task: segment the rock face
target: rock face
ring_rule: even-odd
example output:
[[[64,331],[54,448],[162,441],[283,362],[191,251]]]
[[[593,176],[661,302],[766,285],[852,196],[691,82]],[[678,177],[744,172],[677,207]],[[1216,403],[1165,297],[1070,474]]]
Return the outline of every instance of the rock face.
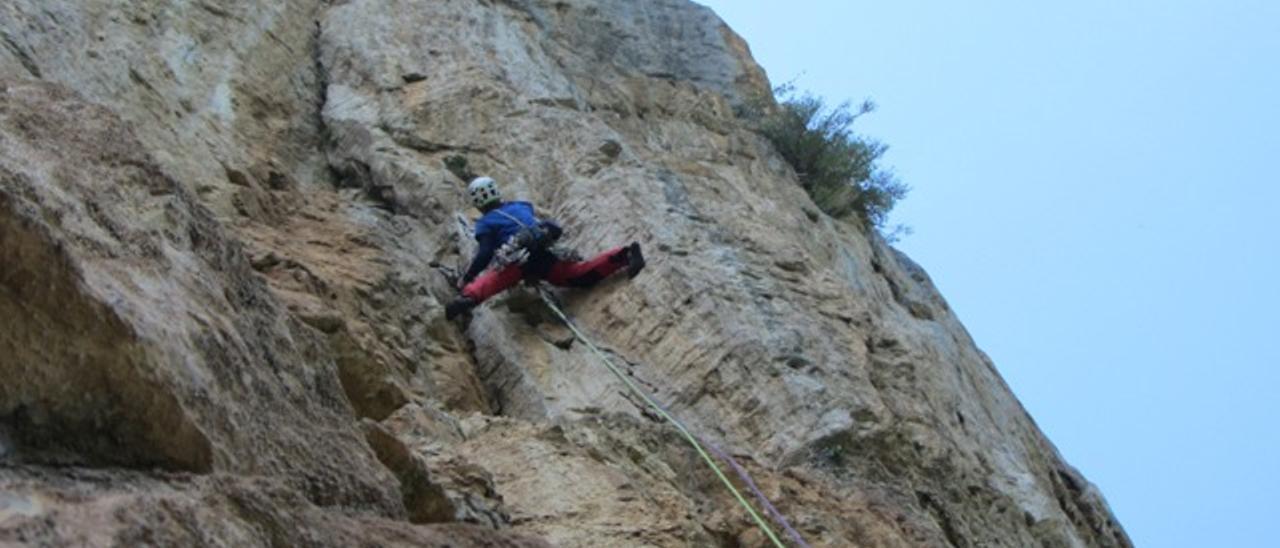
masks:
[[[216,3],[147,1],[122,4],[15,0],[0,8],[0,371],[0,542],[44,544],[478,545],[643,546],[757,546],[767,541],[676,433],[644,410],[527,288],[500,295],[457,324],[441,318],[452,289],[436,269],[466,260],[464,177],[483,172],[567,227],[567,241],[586,254],[640,240],[650,266],[635,280],[611,280],[589,291],[559,291],[566,309],[638,381],[699,432],[734,454],[813,546],[1130,546],[1099,493],[1056,454],[919,267],[875,235],[819,214],[781,158],[735,115],[735,106],[770,89],[741,39],[708,10],[683,0],[378,0]]]

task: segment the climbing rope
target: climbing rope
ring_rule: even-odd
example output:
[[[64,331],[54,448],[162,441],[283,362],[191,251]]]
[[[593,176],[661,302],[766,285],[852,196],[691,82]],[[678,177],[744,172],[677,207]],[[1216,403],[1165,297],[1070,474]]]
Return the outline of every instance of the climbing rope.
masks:
[[[719,479],[730,491],[738,502],[749,514],[758,526],[777,548],[786,548],[766,520],[762,517],[733,484],[704,447],[709,448],[722,459],[729,463],[739,477],[748,487],[771,516],[780,523],[799,548],[810,548],[802,538],[761,492],[746,472],[736,461],[712,444],[702,441],[652,397],[632,381],[594,344],[585,336],[552,299],[545,288],[539,286],[538,291],[543,301],[573,333],[577,339],[587,346],[612,373],[634,394],[646,402],[651,409],[675,427],[708,465]]]

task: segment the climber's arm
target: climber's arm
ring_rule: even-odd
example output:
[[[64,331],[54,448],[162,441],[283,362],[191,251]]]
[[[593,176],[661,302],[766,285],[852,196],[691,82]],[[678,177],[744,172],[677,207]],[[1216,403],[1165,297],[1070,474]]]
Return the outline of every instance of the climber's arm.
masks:
[[[482,272],[484,271],[491,261],[496,251],[496,234],[490,233],[477,233],[476,238],[478,245],[476,253],[468,269],[460,279],[459,286],[463,286],[471,281]]]

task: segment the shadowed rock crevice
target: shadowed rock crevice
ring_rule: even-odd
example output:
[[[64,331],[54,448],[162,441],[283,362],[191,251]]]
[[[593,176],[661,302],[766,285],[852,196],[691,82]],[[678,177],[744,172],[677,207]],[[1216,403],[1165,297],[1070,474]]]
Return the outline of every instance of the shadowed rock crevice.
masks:
[[[154,466],[207,473],[214,461],[209,438],[191,423],[176,400],[141,373],[153,367],[137,337],[110,307],[89,297],[72,262],[63,252],[63,246],[39,230],[39,225],[14,211],[21,206],[7,192],[17,174],[0,169],[5,188],[0,188],[0,315],[6,324],[0,331],[0,386],[0,419],[16,432],[16,450],[28,462],[52,461],[145,468]]]
[[[395,474],[399,482],[403,501],[408,512],[409,521],[416,523],[434,523],[454,521],[457,511],[442,487],[433,481],[425,463],[417,456],[400,440],[377,423],[367,420],[361,424],[364,435],[380,461]]]
[[[22,49],[7,33],[0,33],[0,42],[2,40],[5,47],[22,65],[32,78],[41,78],[42,74],[38,66],[27,52]]]
[[[319,505],[344,505],[393,516],[404,514],[384,471],[356,429],[331,359],[312,332],[286,313],[254,273],[240,246],[186,190],[160,170],[126,125],[104,108],[85,103],[64,87],[34,82],[0,82],[0,172],[3,176],[3,297],[6,318],[27,318],[0,333],[0,342],[10,351],[0,365],[9,381],[0,390],[0,407],[21,447],[75,450],[85,462],[285,476]]]
[[[286,484],[272,478],[231,476],[222,474],[199,476],[114,470],[18,466],[0,468],[0,542],[9,545],[62,546],[307,546],[335,548],[355,546],[452,548],[465,547],[508,548],[547,548],[548,544],[526,535],[498,532],[478,526],[461,523],[420,525],[315,505]]]

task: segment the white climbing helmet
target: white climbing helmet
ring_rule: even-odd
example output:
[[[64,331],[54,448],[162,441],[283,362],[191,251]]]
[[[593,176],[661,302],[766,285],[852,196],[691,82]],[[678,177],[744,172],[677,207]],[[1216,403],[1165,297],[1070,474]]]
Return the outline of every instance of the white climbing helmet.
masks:
[[[477,209],[481,209],[500,200],[500,193],[495,181],[491,177],[482,176],[474,179],[469,183],[468,188],[472,203]]]

